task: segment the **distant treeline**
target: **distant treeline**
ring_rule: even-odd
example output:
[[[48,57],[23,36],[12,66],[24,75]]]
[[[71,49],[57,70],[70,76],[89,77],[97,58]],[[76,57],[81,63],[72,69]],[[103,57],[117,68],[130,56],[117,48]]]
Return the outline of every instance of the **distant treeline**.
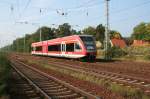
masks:
[[[31,48],[31,43],[40,41],[40,29],[41,29],[42,34],[41,39],[42,41],[47,40],[53,39],[55,38],[67,36],[72,35],[78,34],[76,35],[82,34],[86,34],[93,35],[98,42],[99,40],[102,44],[103,46],[105,35],[105,27],[101,24],[100,24],[95,27],[90,26],[86,28],[81,31],[79,31],[72,29],[71,25],[67,23],[65,23],[63,24],[58,26],[58,28],[53,28],[45,26],[42,27],[38,29],[36,32],[27,34],[24,36],[26,37],[18,38],[15,40],[14,40],[12,44],[7,46],[1,49],[5,50],[21,52],[30,52]],[[142,40],[150,40],[150,23],[143,23],[143,22],[141,23],[135,27],[133,32],[131,36],[132,37],[125,38],[125,39],[129,45],[133,42],[131,41],[135,39]],[[115,30],[111,30],[110,32],[110,36],[111,40],[113,38],[122,39],[121,33],[120,33]],[[25,43],[25,47],[24,45]]]

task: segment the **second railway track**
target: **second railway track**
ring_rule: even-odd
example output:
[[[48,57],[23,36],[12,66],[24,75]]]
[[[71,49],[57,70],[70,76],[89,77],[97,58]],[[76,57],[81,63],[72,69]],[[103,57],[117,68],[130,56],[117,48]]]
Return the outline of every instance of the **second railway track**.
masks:
[[[42,72],[37,69],[31,67],[24,64],[21,64],[20,62],[12,60],[11,62],[12,64],[13,69],[20,75],[30,83],[30,85],[32,85],[36,91],[37,92],[38,92],[40,96],[38,97],[44,97],[44,99],[57,99],[55,98],[64,99],[100,99],[102,98],[93,95],[87,92],[81,90],[69,84],[55,78],[46,74],[47,73]]]
[[[88,68],[81,66],[77,66],[74,64],[63,63],[50,61],[48,64],[52,66],[54,66],[60,68],[66,69],[70,71],[70,70],[73,71],[86,74],[86,75],[90,75],[94,76],[98,78],[102,78],[107,80],[111,80],[112,82],[117,83],[122,85],[122,84],[126,86],[131,87],[137,88],[143,91],[144,93],[149,94],[150,94],[150,80],[148,79],[144,79],[131,76],[119,74],[118,73],[114,73],[105,71],[101,71],[94,69]]]
[[[120,74],[111,72],[103,71],[102,71],[95,69],[88,68],[81,66],[77,66],[73,64],[62,63],[58,62],[51,62],[53,61],[49,62],[49,65],[50,63],[53,67],[54,65],[60,67],[58,68],[62,68],[75,71],[78,72],[84,73],[88,75],[88,74],[94,76],[98,78],[102,78],[107,80],[111,80],[112,82],[125,85],[129,87],[133,87],[143,90],[144,93],[149,94],[150,94],[150,80],[148,79],[144,79],[131,76],[125,75]]]

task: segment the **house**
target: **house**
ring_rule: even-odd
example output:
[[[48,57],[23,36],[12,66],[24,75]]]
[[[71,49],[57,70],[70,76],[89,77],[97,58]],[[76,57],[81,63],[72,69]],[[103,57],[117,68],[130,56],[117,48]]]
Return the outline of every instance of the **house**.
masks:
[[[150,45],[150,41],[140,40],[134,40],[132,46],[141,46]]]
[[[127,45],[124,39],[120,39],[115,38],[111,39],[111,46],[113,47],[114,46],[122,48],[126,47]]]

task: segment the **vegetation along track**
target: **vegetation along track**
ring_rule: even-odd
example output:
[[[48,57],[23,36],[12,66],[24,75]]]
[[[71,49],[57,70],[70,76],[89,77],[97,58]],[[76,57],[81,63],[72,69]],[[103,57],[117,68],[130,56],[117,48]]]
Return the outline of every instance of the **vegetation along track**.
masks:
[[[39,94],[40,96],[38,97],[44,97],[46,99],[52,99],[56,98],[63,99],[100,99],[100,98],[90,94],[87,92],[81,90],[71,85],[69,85],[69,84],[55,78],[49,75],[47,75],[47,74],[36,69],[25,64],[18,61],[12,60],[11,59],[12,66],[18,74],[22,76],[24,78],[31,84],[29,85],[32,85],[36,91],[37,92],[41,94]]]
[[[88,68],[81,66],[77,66],[74,64],[64,63],[64,62],[62,63],[54,61],[50,61],[47,63],[51,66],[54,66],[60,68],[66,69],[72,71],[83,73],[87,75],[91,75],[93,76],[101,79],[102,78],[107,80],[111,80],[114,83],[116,83],[127,86],[128,87],[132,87],[142,90],[144,93],[149,94],[150,94],[150,80],[148,79],[144,79],[136,77],[126,75],[122,74],[114,73],[112,72],[102,71],[95,69]]]
[[[88,75],[92,75],[96,77],[101,78],[108,80],[110,80],[114,83],[116,83],[126,85],[129,87],[133,87],[132,86],[136,88],[138,88],[144,91],[145,93],[150,94],[150,83],[149,79],[143,79],[131,76],[121,74],[110,72],[105,71],[101,71],[96,69],[87,68],[82,66],[82,67],[74,65],[57,62],[49,62],[49,64],[57,66],[60,68],[68,69],[71,70],[87,74]]]

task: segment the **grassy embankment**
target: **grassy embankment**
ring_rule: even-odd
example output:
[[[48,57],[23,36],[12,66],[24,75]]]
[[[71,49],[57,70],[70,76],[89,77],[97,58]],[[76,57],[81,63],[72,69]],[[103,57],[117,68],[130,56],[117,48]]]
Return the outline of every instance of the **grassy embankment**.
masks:
[[[150,99],[150,96],[145,95],[141,90],[134,88],[130,88],[132,87],[117,84],[112,82],[108,80],[106,80],[102,78],[101,79],[96,77],[89,74],[82,73],[80,72],[81,73],[71,70],[69,70],[65,69],[50,65],[48,65],[46,61],[35,61],[37,62],[30,60],[27,61],[27,62],[32,64],[36,64],[42,66],[44,68],[56,71],[61,73],[66,74],[79,79],[91,82],[96,84],[102,86],[106,87],[107,89],[113,91],[111,92],[115,92],[118,93],[126,99]]]
[[[137,61],[150,62],[150,45],[146,46],[134,47],[133,46],[128,48],[123,49],[127,52],[127,55],[123,57],[123,59]]]
[[[4,53],[1,53],[0,51],[0,99],[8,99],[6,98],[7,96],[7,85],[10,73],[10,65],[9,61],[6,56],[8,54]]]
[[[123,60],[134,61],[149,62],[150,62],[150,45],[148,46],[142,46],[136,47],[132,46],[125,48],[121,49],[121,48],[114,47],[110,49],[110,54],[113,60]],[[97,51],[97,58],[103,58],[104,56],[104,51],[99,49]]]

